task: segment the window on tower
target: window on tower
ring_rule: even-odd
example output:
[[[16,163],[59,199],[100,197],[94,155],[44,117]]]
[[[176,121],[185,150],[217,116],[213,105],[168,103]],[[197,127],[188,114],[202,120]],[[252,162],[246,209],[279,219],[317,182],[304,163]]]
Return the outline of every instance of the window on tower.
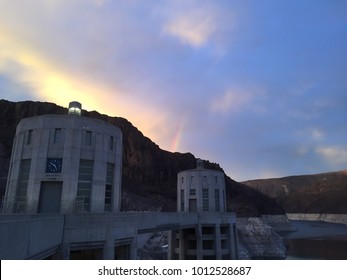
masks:
[[[54,144],[60,143],[62,138],[62,129],[60,128],[56,128],[54,131]]]
[[[33,142],[32,141],[33,130],[31,129],[32,130],[28,130],[27,135],[27,142],[26,140],[27,144],[28,145],[29,145]]]
[[[86,145],[90,146],[92,143],[92,131],[86,131],[85,138],[85,145]]]
[[[107,163],[106,181],[105,192],[104,210],[107,211],[112,211],[112,191],[113,187],[114,171],[114,164],[110,163]]]
[[[109,141],[109,149],[112,150],[114,149],[114,137],[112,136],[110,136]]]
[[[184,212],[185,211],[184,207],[185,209],[185,199],[184,190],[181,190],[180,195],[181,193],[180,197],[181,195],[181,206],[180,204],[181,208],[181,212]]]
[[[202,190],[203,206],[203,211],[209,211],[209,194],[208,189],[204,189]]]
[[[219,189],[215,189],[215,211],[219,212],[220,210],[220,198]]]
[[[81,159],[80,162],[78,181],[77,191],[76,198],[76,208],[77,212],[91,211],[90,210],[90,202],[91,192],[93,177],[93,168],[94,162],[91,160],[85,160]]]

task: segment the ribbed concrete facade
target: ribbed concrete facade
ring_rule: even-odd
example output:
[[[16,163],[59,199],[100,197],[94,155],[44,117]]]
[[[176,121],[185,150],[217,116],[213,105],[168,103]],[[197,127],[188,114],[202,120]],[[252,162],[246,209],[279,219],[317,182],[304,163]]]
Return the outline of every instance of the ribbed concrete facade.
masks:
[[[17,126],[12,153],[5,197],[5,206],[3,211],[9,213],[59,213],[92,212],[96,213],[107,212],[118,212],[120,208],[120,202],[122,147],[122,134],[120,129],[103,121],[74,115],[45,115],[24,119]]]
[[[224,173],[220,171],[216,170],[205,169],[201,160],[198,160],[196,169],[182,171],[178,173],[177,186],[177,212],[189,212],[208,213],[215,216],[215,219],[207,221],[200,221],[195,227],[188,229],[183,229],[171,232],[170,237],[170,250],[169,258],[174,259],[237,259],[236,236],[236,226],[235,221],[229,220],[229,221],[221,219],[221,213],[226,212],[225,185]]]
[[[225,181],[223,172],[216,170],[206,169],[204,168],[201,160],[198,160],[196,169],[187,170],[179,172],[177,178],[177,211],[180,212],[226,212],[225,191]]]

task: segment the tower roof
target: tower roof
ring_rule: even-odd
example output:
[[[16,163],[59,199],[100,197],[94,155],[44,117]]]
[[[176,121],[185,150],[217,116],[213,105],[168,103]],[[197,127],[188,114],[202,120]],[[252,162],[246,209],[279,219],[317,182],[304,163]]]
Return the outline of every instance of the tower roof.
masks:
[[[71,115],[75,115],[79,116],[81,115],[82,107],[81,103],[80,103],[76,101],[73,101],[69,103],[68,114]]]

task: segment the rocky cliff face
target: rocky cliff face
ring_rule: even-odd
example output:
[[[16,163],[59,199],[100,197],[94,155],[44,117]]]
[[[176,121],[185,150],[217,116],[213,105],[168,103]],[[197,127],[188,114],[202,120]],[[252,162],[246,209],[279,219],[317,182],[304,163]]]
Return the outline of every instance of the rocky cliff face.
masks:
[[[347,214],[347,170],[344,170],[336,172],[324,173],[312,175],[294,176],[279,178],[247,181],[243,183],[268,195],[275,199],[288,213],[314,213],[343,214]]]
[[[83,111],[83,116],[100,119],[119,127],[123,133],[123,166],[122,189],[122,210],[176,211],[176,187],[177,173],[183,170],[195,168],[197,159],[190,153],[172,153],[161,149],[128,121],[124,118],[107,116],[94,111],[90,112]],[[35,102],[11,102],[0,99],[0,198],[4,195],[13,139],[15,134],[16,126],[21,119],[33,116],[47,114],[67,114],[67,109],[51,103]],[[283,209],[272,199],[258,191],[237,182],[226,176],[227,207],[229,211],[235,211],[238,216],[258,216],[266,214],[280,215],[284,213]],[[220,165],[206,161],[204,167],[221,170]]]
[[[237,220],[237,225],[239,241],[239,259],[285,259],[287,256],[287,251],[281,237],[278,233],[274,231],[272,227],[266,224],[262,219],[258,218],[242,218]]]

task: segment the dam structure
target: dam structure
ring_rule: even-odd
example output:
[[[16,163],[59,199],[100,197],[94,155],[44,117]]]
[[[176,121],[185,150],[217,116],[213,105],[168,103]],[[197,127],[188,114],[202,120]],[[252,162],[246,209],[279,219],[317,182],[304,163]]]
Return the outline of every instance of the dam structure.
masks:
[[[170,245],[169,259],[235,259],[236,257],[236,224],[228,222],[228,219],[222,219],[224,212],[226,215],[225,181],[223,172],[218,170],[205,169],[202,160],[198,159],[196,169],[186,170],[179,172],[177,178],[177,213],[198,213],[202,215],[206,213],[216,217],[211,221],[202,221],[193,228],[176,230],[171,232],[170,237]]]
[[[224,176],[222,172],[203,168],[202,161],[198,161],[197,169],[184,171],[178,174],[178,212],[129,213],[120,211],[123,139],[121,129],[103,121],[82,116],[82,105],[75,101],[69,104],[68,115],[42,115],[21,120],[18,124],[12,150],[5,196],[3,200],[0,218],[0,259],[137,259],[138,238],[141,234],[154,233],[160,231],[171,232],[168,247],[168,259],[237,259],[236,217],[234,213],[226,212],[224,186]],[[198,177],[187,184],[192,176]]]

